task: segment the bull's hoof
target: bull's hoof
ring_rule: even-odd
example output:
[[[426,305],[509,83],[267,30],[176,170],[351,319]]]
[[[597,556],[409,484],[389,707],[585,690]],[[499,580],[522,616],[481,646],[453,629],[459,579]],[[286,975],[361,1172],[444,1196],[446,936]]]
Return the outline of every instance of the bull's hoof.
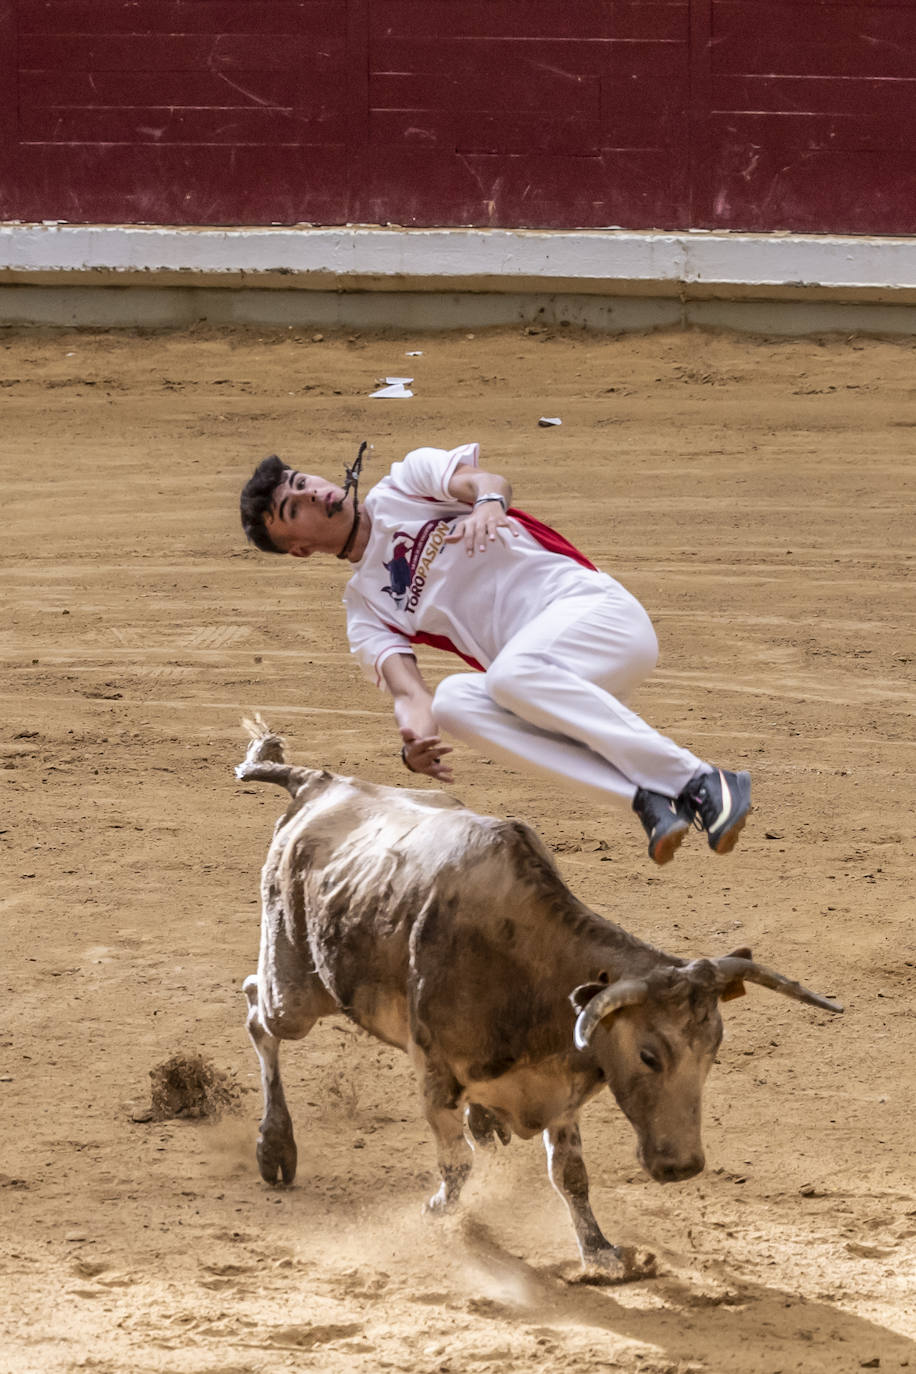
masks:
[[[444,1215],[455,1209],[457,1198],[448,1195],[444,1182],[437,1191],[424,1205],[423,1210],[425,1214],[438,1215]]]
[[[295,1178],[297,1166],[297,1148],[292,1137],[261,1136],[258,1141],[256,1154],[261,1176],[265,1182],[273,1186],[282,1180],[283,1185],[291,1185]]]
[[[657,1273],[657,1263],[655,1254],[629,1246],[613,1247],[595,1252],[584,1259],[582,1271],[578,1278],[578,1282],[599,1285],[606,1285],[632,1282],[655,1277]]]
[[[426,1213],[443,1214],[452,1211],[457,1205],[461,1190],[471,1171],[471,1163],[441,1166],[443,1178],[439,1188],[426,1204],[424,1209]]]

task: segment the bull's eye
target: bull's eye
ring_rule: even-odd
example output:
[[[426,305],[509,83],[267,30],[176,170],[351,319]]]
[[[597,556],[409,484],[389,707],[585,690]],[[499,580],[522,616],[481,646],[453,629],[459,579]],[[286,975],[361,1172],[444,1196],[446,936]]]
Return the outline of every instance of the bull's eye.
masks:
[[[645,1048],[640,1051],[640,1057],[642,1061],[648,1068],[654,1072],[660,1072],[662,1068],[661,1061],[655,1053]]]

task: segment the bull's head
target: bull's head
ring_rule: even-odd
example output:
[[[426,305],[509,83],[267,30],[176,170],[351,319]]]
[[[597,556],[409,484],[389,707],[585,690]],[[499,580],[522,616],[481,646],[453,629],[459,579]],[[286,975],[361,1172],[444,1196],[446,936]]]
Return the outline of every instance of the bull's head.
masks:
[[[701,1136],[701,1091],[723,1035],[718,1001],[741,995],[744,981],[752,981],[814,1006],[837,1013],[843,1007],[752,961],[750,950],[742,949],[717,960],[699,959],[685,965],[660,965],[643,977],[582,985],[570,997],[578,1012],[573,1039],[580,1050],[591,1049],[617,1101],[638,1134],[638,1159],[657,1182],[680,1181],[701,1172],[705,1165]]]

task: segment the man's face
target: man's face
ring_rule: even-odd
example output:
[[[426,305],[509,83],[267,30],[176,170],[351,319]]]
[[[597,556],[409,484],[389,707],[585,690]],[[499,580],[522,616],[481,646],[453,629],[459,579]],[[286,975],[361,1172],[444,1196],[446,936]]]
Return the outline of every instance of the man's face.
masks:
[[[274,544],[285,552],[298,557],[307,557],[314,552],[337,553],[345,542],[353,520],[352,500],[348,499],[341,510],[332,513],[332,505],[343,498],[343,489],[321,477],[288,470],[274,493],[271,509],[265,516],[265,525]]]

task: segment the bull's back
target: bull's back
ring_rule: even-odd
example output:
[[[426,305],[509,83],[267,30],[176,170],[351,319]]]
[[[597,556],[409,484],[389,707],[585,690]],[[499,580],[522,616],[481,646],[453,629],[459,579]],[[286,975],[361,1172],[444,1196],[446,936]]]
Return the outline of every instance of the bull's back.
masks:
[[[277,828],[264,870],[265,912],[274,907],[273,927],[300,947],[308,945],[310,962],[341,1009],[380,1038],[405,1046],[407,1033],[406,1005],[411,933],[418,917],[434,896],[440,864],[457,862],[465,832],[480,820],[446,793],[389,788],[327,774],[311,774]]]

